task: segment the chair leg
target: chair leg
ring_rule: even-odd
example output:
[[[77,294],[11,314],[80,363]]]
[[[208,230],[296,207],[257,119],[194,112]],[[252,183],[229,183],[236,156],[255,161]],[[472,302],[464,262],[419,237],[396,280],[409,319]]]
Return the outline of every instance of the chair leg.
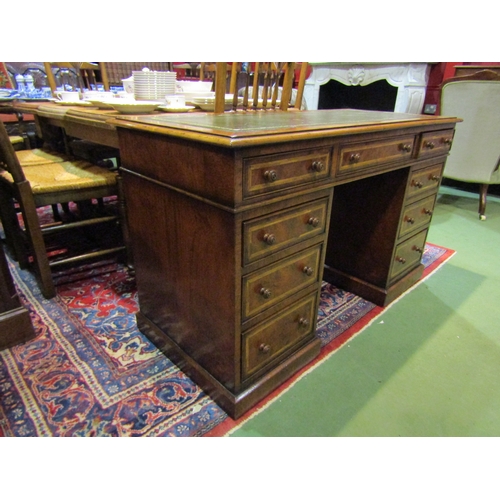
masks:
[[[25,241],[22,234],[22,230],[20,226],[16,209],[14,206],[11,194],[6,191],[4,192],[0,192],[0,216],[4,230],[6,243],[13,253],[15,259],[19,264],[20,268],[24,269],[28,267],[28,258],[26,250]]]
[[[35,204],[32,197],[30,184],[27,180],[16,184],[19,191],[19,200],[26,230],[29,235],[29,239],[31,243],[34,256],[34,264],[37,277],[39,280],[41,291],[45,298],[49,299],[54,297],[56,293],[55,287],[53,281],[45,244],[40,226]]]
[[[485,220],[486,218],[485,211],[486,205],[487,193],[489,185],[487,184],[480,184],[479,203],[479,216],[480,220]]]

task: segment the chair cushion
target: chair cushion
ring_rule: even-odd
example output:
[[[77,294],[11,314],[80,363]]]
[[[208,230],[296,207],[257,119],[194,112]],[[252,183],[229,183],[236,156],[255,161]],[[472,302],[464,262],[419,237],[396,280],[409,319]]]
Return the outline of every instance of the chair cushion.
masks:
[[[25,150],[17,151],[16,154],[20,163],[22,167],[29,166],[45,164],[55,162],[60,162],[69,161],[69,158],[64,155],[60,153],[42,149],[31,149],[29,150]]]
[[[21,136],[9,136],[9,137],[11,144],[15,145],[24,143],[24,138]]]
[[[22,167],[26,178],[30,183],[31,187],[34,194],[39,194],[76,189],[90,188],[104,186],[112,186],[116,184],[117,174],[108,170],[85,161],[67,161],[56,163],[48,163],[42,166],[36,165]],[[4,170],[0,172],[0,176],[10,183],[14,182],[10,172]]]

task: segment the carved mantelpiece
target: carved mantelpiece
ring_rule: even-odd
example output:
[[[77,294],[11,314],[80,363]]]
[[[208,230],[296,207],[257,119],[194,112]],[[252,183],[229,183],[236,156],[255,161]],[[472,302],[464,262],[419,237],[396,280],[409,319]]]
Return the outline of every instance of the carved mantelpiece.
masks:
[[[333,79],[347,86],[354,86],[358,85],[365,86],[379,80],[385,80],[398,89],[394,112],[399,112],[420,114],[423,108],[430,67],[429,63],[343,63],[323,62],[321,63],[310,63],[312,70],[310,77],[306,81],[304,92],[304,97],[307,103],[307,109],[318,109],[319,92],[322,85]]]

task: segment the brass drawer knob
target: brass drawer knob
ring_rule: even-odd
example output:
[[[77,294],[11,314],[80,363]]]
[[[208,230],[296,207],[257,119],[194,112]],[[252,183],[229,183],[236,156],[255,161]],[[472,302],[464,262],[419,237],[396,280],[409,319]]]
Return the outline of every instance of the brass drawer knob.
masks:
[[[324,170],[325,168],[324,163],[320,161],[313,161],[311,166],[312,170],[316,172],[320,172]]]
[[[271,347],[267,344],[262,343],[262,344],[259,345],[259,351],[266,354],[267,353],[270,351]]]
[[[307,328],[309,325],[309,320],[306,318],[301,317],[298,322],[300,327],[302,327]]]
[[[264,175],[264,179],[267,181],[272,182],[276,181],[278,179],[278,175],[276,171],[274,170],[266,170],[263,175]]]
[[[313,273],[313,269],[311,267],[307,266],[306,265],[303,269],[303,273],[307,275],[307,276],[311,276]]]
[[[402,143],[401,148],[404,152],[411,152],[412,148],[412,145],[410,144],[403,144]]]
[[[319,224],[319,219],[315,217],[310,217],[307,223],[308,224],[314,227],[317,227]]]
[[[275,243],[276,239],[274,234],[270,233],[266,233],[263,238],[264,242],[269,245],[271,245]]]
[[[450,138],[445,138],[444,140],[443,138],[443,142],[446,146],[447,145],[451,147],[452,143],[452,139]]]
[[[435,181],[436,181],[436,182],[440,180],[440,176],[436,175],[430,175],[429,178],[430,180]]]
[[[433,212],[431,211],[433,210],[427,209],[424,208],[423,210],[424,214],[431,216]]]
[[[426,143],[425,141],[424,147],[426,147],[428,149],[434,149],[435,145],[435,143],[431,141],[427,141]]]
[[[418,247],[414,245],[412,249],[417,252],[421,254],[423,254],[424,250],[423,248],[419,247]]]
[[[266,299],[270,298],[272,293],[271,292],[269,289],[263,287],[259,290],[259,294]]]
[[[351,163],[355,163],[359,161],[360,159],[360,154],[358,153],[354,153],[350,155],[349,160]]]
[[[422,182],[413,180],[412,183],[413,186],[419,188],[419,189],[423,187],[423,183]]]
[[[402,264],[405,264],[406,263],[406,259],[402,257],[396,257],[396,261]]]
[[[406,220],[409,224],[414,224],[415,220],[415,219],[411,217],[407,217]]]

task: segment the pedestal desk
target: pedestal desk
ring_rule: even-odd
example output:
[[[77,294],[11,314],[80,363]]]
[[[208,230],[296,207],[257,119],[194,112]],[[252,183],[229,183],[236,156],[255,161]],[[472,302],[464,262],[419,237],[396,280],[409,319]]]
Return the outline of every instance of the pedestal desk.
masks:
[[[138,327],[233,418],[240,416],[317,355],[321,347],[315,335],[318,300],[323,278],[380,305],[388,304],[422,277],[421,259],[439,185],[457,119],[354,110],[326,110],[320,111],[133,116],[113,119],[110,123],[117,128],[122,162],[122,173],[137,281],[140,310],[137,315]]]

